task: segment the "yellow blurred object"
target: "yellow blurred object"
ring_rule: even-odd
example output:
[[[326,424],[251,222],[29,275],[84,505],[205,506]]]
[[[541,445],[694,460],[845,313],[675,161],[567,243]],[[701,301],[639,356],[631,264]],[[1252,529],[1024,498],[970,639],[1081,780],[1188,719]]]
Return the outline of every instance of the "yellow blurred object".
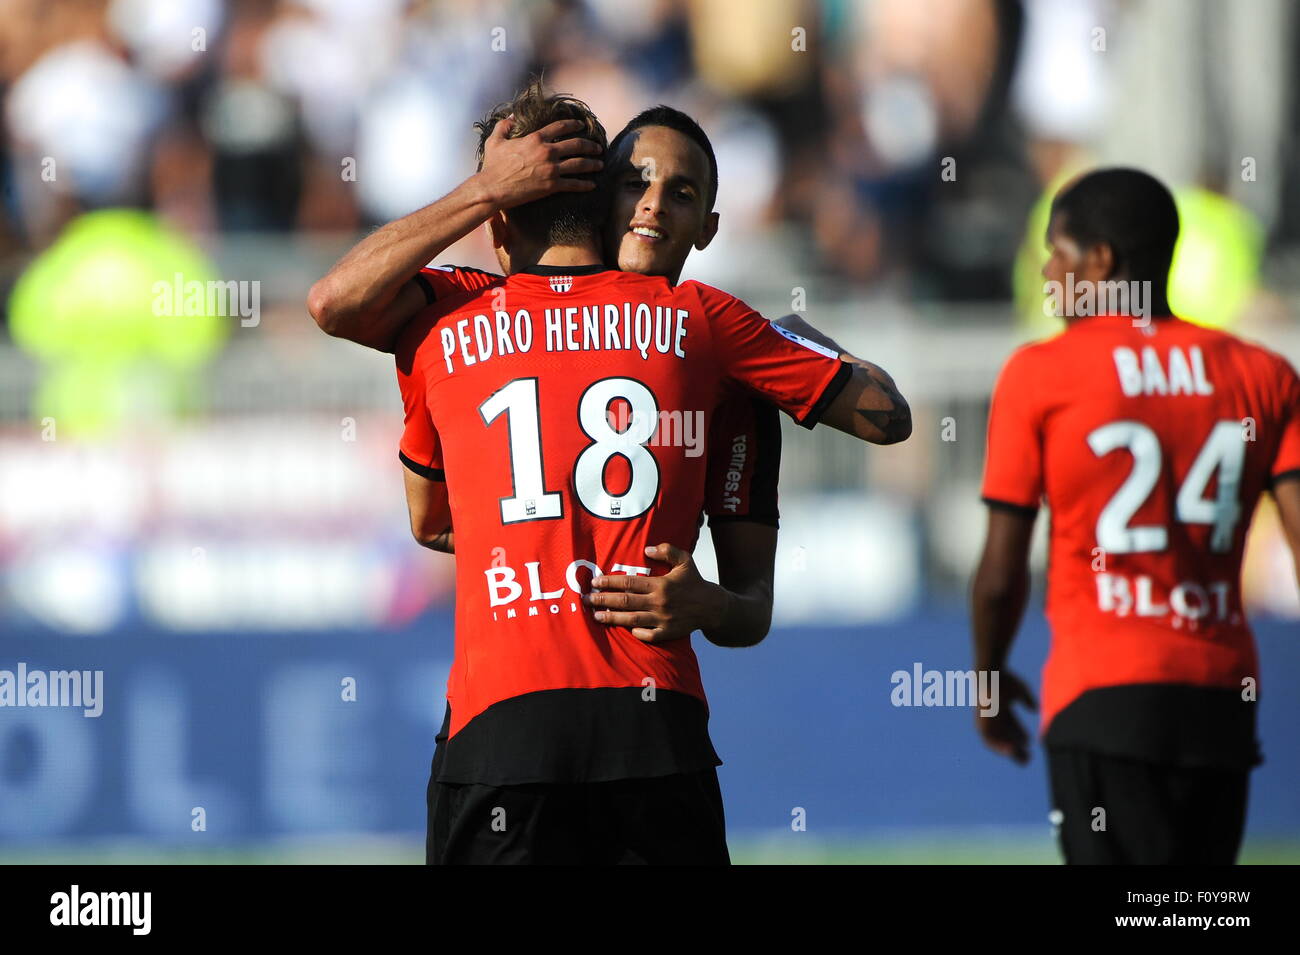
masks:
[[[197,246],[147,213],[134,210],[105,210],[85,214],[69,224],[54,243],[31,263],[16,284],[9,302],[10,329],[16,344],[43,363],[46,372],[34,396],[36,418],[55,417],[63,433],[84,434],[107,432],[141,418],[169,417],[178,410],[187,387],[187,374],[219,352],[227,332],[229,320],[210,312],[205,299],[199,309],[190,309],[171,292],[181,283],[198,283],[205,288],[216,273]]]
[[[1249,210],[1225,197],[1200,187],[1175,192],[1181,227],[1170,276],[1169,301],[1174,314],[1193,322],[1211,327],[1228,329],[1234,325],[1255,291],[1264,245],[1264,229]]]

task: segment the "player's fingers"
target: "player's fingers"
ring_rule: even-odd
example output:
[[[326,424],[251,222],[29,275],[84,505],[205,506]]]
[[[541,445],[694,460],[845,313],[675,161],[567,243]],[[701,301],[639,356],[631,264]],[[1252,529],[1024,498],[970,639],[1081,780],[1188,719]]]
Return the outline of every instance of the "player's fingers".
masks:
[[[638,627],[655,628],[660,622],[651,614],[636,612],[621,612],[604,610],[595,612],[594,617],[598,622],[608,626],[621,626],[629,628]]]
[[[498,143],[506,139],[514,124],[513,114],[501,120],[496,123],[488,137],[488,142],[493,144]]]
[[[1014,746],[1016,762],[1023,765],[1029,762],[1030,757],[1029,738],[1026,736],[1023,741],[1018,741]]]
[[[664,554],[664,559],[674,566],[680,566],[691,561],[692,555],[688,552],[669,543],[660,545],[661,552]]]
[[[1005,710],[999,716],[989,718],[977,717],[980,721],[977,725],[981,734],[989,745],[1008,755],[1008,750],[1027,745],[1028,737],[1023,725]]]
[[[619,574],[611,575],[601,575],[593,578],[591,586],[594,591],[616,591],[641,594],[651,593],[656,587],[651,578],[643,575]]]
[[[1014,758],[1014,748],[1010,743],[996,738],[986,738],[986,743],[991,750],[999,755]]]
[[[581,136],[572,136],[554,143],[551,152],[554,157],[568,157],[599,156],[603,151],[599,144],[594,141]]]
[[[690,560],[692,555],[667,542],[645,547],[645,552],[648,557],[678,566]]]
[[[1018,721],[1007,727],[1005,737],[1015,748],[1024,748],[1028,743],[1028,735]]]
[[[1029,709],[1036,711],[1038,708],[1038,704],[1034,694],[1027,684],[1017,678],[1013,687],[1013,698],[1018,699],[1026,705]]]
[[[651,605],[652,596],[625,592],[607,592],[588,595],[591,599],[584,599],[585,603],[595,608],[609,610],[643,612],[653,609]]]
[[[592,180],[588,180],[567,178],[556,179],[555,192],[580,192],[591,191],[597,187],[597,183]]]
[[[634,636],[646,643],[659,644],[681,639],[688,635],[680,633],[676,633],[664,627],[656,628],[634,628],[632,632]]]
[[[544,127],[537,132],[538,137],[544,141],[550,142],[567,137],[571,137],[576,133],[584,129],[584,123],[574,119],[556,121]]]
[[[582,157],[575,157],[562,161],[556,168],[557,172],[563,175],[574,175],[585,173],[597,172],[603,167],[603,163],[597,159]]]

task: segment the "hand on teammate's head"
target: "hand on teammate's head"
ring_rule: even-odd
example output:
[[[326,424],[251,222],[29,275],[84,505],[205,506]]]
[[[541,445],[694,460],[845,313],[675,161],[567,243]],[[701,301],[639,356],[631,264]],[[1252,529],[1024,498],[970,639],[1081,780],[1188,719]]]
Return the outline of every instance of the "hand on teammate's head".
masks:
[[[497,209],[506,209],[542,198],[558,192],[588,192],[598,185],[593,175],[603,168],[600,144],[580,134],[585,127],[577,120],[561,120],[522,136],[510,136],[515,127],[513,117],[509,116],[497,122],[484,144],[482,165],[478,174]]]

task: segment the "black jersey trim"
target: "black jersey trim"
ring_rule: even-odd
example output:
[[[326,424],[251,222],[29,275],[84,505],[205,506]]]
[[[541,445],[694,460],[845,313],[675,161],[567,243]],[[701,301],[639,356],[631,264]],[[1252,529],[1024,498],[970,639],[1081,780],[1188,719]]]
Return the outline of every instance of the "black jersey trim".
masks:
[[[1270,477],[1268,485],[1271,488],[1275,487],[1280,482],[1300,479],[1300,468],[1296,468],[1279,473]]]
[[[751,397],[757,449],[749,494],[749,513],[776,527],[779,516],[778,499],[778,487],[782,446],[780,417],[778,409],[768,401]]]
[[[1256,735],[1257,702],[1243,700],[1240,689],[1168,683],[1147,683],[1094,688],[1083,692],[1056,715],[1044,734],[1043,743],[1052,749],[1081,749],[1112,756],[1127,757],[1165,765],[1230,769],[1250,768],[1262,762]]]
[[[417,463],[403,452],[399,452],[399,460],[410,470],[420,476],[433,481],[445,481],[445,471],[442,469],[437,469]]]
[[[425,274],[421,273],[417,273],[414,280],[419,284],[424,294],[426,306],[433,304],[437,297],[435,289]]]
[[[806,415],[801,419],[795,419],[800,426],[810,429],[815,427],[827,408],[844,388],[852,374],[852,365],[839,359],[840,367],[824,389],[820,396]]]
[[[648,688],[632,687],[554,689],[527,693],[492,704],[447,739],[438,782],[519,785],[534,783],[581,783],[664,776],[706,770],[721,764],[709,738],[707,705],[701,699],[678,691],[655,689],[653,699],[647,699]]]
[[[1016,514],[1023,517],[1035,517],[1038,512],[1038,507],[1022,505],[988,497],[981,497],[981,501],[991,509]]]

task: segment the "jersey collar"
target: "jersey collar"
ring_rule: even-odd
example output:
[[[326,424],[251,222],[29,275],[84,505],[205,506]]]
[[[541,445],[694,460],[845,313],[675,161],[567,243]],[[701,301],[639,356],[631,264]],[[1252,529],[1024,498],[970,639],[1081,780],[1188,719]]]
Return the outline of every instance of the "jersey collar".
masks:
[[[544,276],[581,276],[592,275],[611,270],[608,266],[601,264],[593,264],[593,265],[565,267],[542,265],[533,265],[519,270],[519,274],[528,274]]]
[[[1140,317],[1125,313],[1103,312],[1095,315],[1085,316],[1080,316],[1071,320],[1067,327],[1095,322],[1117,322],[1121,320],[1137,323]],[[1166,321],[1175,317],[1170,314],[1147,316],[1143,325],[1134,324],[1136,328],[1147,324]]]

